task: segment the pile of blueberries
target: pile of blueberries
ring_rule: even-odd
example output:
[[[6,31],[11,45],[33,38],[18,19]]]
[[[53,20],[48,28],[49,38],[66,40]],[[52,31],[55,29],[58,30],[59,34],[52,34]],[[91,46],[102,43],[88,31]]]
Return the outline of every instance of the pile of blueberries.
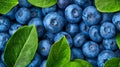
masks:
[[[92,67],[103,67],[105,62],[110,59],[114,57],[120,57],[120,51],[117,46],[116,43],[116,34],[118,34],[120,30],[120,14],[119,12],[115,13],[102,13],[97,10],[94,4],[94,0],[58,0],[58,3],[55,5],[48,8],[42,8],[36,7],[32,5],[26,0],[18,0],[19,2],[20,3],[11,10],[11,11],[4,15],[0,15],[0,52],[1,58],[0,63],[0,67],[6,67],[4,63],[4,53],[3,53],[6,43],[11,36],[13,35],[16,30],[22,26],[27,25],[35,24],[35,25],[37,29],[39,41],[39,46],[37,50],[37,52],[34,58],[31,62],[27,67],[46,67],[46,61],[52,44],[60,39],[61,39],[62,36],[66,36],[68,42],[70,47],[71,47],[71,60],[78,59],[83,59],[89,62],[94,66]]]

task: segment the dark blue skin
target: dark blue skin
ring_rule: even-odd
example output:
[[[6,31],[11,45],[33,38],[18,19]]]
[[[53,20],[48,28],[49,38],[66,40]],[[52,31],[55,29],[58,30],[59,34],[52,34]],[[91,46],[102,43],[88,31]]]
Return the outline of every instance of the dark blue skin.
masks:
[[[120,32],[120,12],[117,13],[113,15],[115,16],[113,16],[112,21],[115,25],[118,31],[119,30]]]
[[[100,49],[99,50],[99,45],[96,43],[92,41],[90,41],[86,42],[82,47],[82,50],[85,57],[92,58],[94,58],[98,56]]]
[[[115,24],[113,24],[110,22],[105,22],[101,25],[100,29],[100,33],[102,37],[106,39],[114,37],[116,34],[116,29],[114,25]]]
[[[87,0],[73,0],[75,4],[78,4],[80,6],[84,6],[86,4]]]
[[[66,32],[59,32],[54,38],[54,42],[58,41],[59,40],[64,36],[65,36],[68,42],[70,47],[72,47],[73,44],[72,37],[70,36],[71,35]]]
[[[4,64],[5,63],[4,60],[4,51],[1,56],[1,60]]]
[[[109,50],[103,50],[98,56],[98,62],[97,60],[98,67],[103,67],[106,61],[111,59],[112,58],[116,57],[115,56],[114,52]]]
[[[115,56],[118,58],[120,58],[120,50],[119,49],[115,51]]]
[[[86,58],[87,61],[93,65],[93,67],[98,67],[97,64],[97,59],[96,58],[90,59],[91,58]]]
[[[18,8],[18,6],[16,6],[13,8],[6,14],[5,15],[12,20],[15,20],[15,13],[17,12]]]
[[[95,25],[99,23],[101,19],[101,15],[100,14],[94,6],[89,6],[85,8],[82,15],[83,20],[87,25],[92,26],[90,25]]]
[[[94,41],[95,42],[101,42],[102,40],[102,38],[100,34],[100,26],[94,25],[95,26],[91,26],[89,30],[89,33],[90,39]]]
[[[54,40],[55,34],[48,32],[47,31],[43,37],[44,39],[48,39],[49,40],[53,43],[54,43]]]
[[[111,22],[112,20],[113,14],[115,13],[102,13],[102,18],[101,23],[106,22]]]
[[[18,0],[20,6],[23,7],[31,7],[32,5],[27,1],[29,0]]]
[[[47,60],[44,60],[40,66],[41,67],[46,67],[46,64]]]
[[[86,42],[86,38],[88,38],[82,33],[77,34],[73,39],[74,45],[76,47],[80,47]]]
[[[75,4],[70,4],[72,5],[67,6],[65,10],[65,16],[68,22],[71,23],[77,23],[81,20],[82,12],[82,8]]]
[[[101,51],[105,50],[104,46],[102,45],[104,44],[100,44],[99,47],[100,47],[100,51]]]
[[[65,9],[68,5],[72,3],[72,0],[58,0],[57,4],[60,9]]]
[[[26,24],[29,19],[30,19],[31,15],[30,10],[24,7],[21,8],[16,12],[15,17],[18,23],[22,24]]]
[[[57,13],[64,17],[64,10],[60,10],[60,9],[56,12],[59,12]]]
[[[46,15],[43,21],[45,29],[49,32],[52,33],[56,33],[62,30],[63,27],[66,22],[65,21],[63,17],[56,12],[51,12],[53,13],[48,13],[50,14]]]
[[[0,67],[6,67],[4,63],[0,61]]]
[[[26,67],[39,67],[41,63],[41,56],[37,53],[36,53],[33,59],[29,65]]]
[[[39,18],[32,18],[28,24],[29,25],[30,25],[34,24],[36,27],[38,35],[38,37],[42,37],[44,33],[45,32],[43,23],[41,19]]]
[[[109,39],[104,39],[103,42],[103,46],[106,48],[104,49],[111,50],[116,50],[117,49],[116,38],[113,38]]]
[[[8,40],[10,38],[9,34],[5,33],[0,33],[0,50],[2,50],[3,51]]]
[[[32,7],[30,10],[31,14],[31,18],[33,18],[37,17],[42,18],[42,13],[40,8],[36,7]]]
[[[72,37],[76,35],[79,31],[79,25],[77,24],[68,24],[66,27],[66,32],[68,32]]]
[[[80,31],[84,34],[88,36],[89,36],[89,29],[90,27],[86,24],[83,22],[81,22],[79,26],[80,27]]]
[[[48,56],[51,46],[51,42],[48,40],[42,40],[39,42],[38,51],[42,56]]]
[[[44,16],[51,12],[55,12],[57,8],[57,6],[55,5],[47,8],[42,8],[42,13]]]
[[[9,30],[9,34],[12,35],[19,29],[22,25],[18,23],[13,23],[15,24],[12,24]]]
[[[84,56],[81,50],[77,48],[72,48],[71,53],[73,57],[71,58],[74,59],[84,59]]]
[[[8,30],[10,26],[10,22],[8,18],[1,16],[0,17],[0,32],[4,32]]]

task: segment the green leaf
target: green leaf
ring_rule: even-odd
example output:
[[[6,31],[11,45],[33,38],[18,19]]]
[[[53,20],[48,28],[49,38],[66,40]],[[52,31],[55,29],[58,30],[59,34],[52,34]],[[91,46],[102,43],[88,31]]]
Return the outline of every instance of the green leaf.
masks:
[[[79,59],[77,59],[64,65],[61,67],[92,67],[92,65],[86,61]]]
[[[15,33],[9,40],[7,43],[4,54],[5,64],[6,62],[7,67],[26,67],[26,65],[28,65],[30,63],[34,56],[38,46],[38,38],[35,26],[25,26],[20,28],[15,32]]]
[[[66,39],[65,36],[63,37],[57,42],[52,45],[49,55],[47,61],[47,67],[60,67],[65,64],[69,62],[70,60],[70,48]]]
[[[119,48],[120,50],[120,34],[118,34],[116,38],[116,41]]]
[[[57,0],[28,0],[28,2],[35,6],[44,8],[52,6],[56,4],[57,2]]]
[[[120,0],[95,0],[95,4],[97,8],[100,12],[113,12],[120,11]]]
[[[109,60],[105,63],[104,67],[118,67],[120,66],[119,63],[120,62],[120,58],[113,58]],[[119,66],[118,66],[118,65],[119,65]]]
[[[12,8],[18,4],[18,0],[0,0],[0,12],[1,14],[5,14],[9,12]]]

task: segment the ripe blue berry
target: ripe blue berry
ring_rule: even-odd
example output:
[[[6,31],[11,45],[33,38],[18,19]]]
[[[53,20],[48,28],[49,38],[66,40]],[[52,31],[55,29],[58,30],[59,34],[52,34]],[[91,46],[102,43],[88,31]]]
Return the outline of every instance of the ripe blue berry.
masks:
[[[19,22],[21,24],[26,24],[29,19],[30,19],[31,15],[31,14],[28,8],[23,7],[21,8],[16,12],[15,17],[18,23]]]
[[[73,39],[75,48],[76,47],[81,47],[85,42],[87,37],[82,33],[77,34]]]
[[[113,16],[112,21],[115,25],[118,30],[120,31],[120,12],[118,13],[117,13]]]
[[[3,51],[5,47],[6,43],[8,40],[10,36],[6,33],[0,33],[0,50],[2,50]]]
[[[109,22],[105,22],[101,25],[100,29],[100,33],[102,37],[106,39],[107,38],[111,38],[115,36],[116,34],[116,30],[114,24],[113,24]]]
[[[90,25],[95,25],[99,23],[101,19],[101,15],[100,14],[94,6],[89,6],[85,8],[82,15],[83,20],[87,25],[92,26]]]
[[[71,23],[78,23],[81,19],[82,12],[82,8],[75,4],[70,4],[72,5],[67,6],[65,10],[65,16],[68,22]]]
[[[92,40],[96,42],[101,42],[102,40],[102,38],[100,34],[100,27],[95,25],[96,26],[91,26],[89,30],[89,35],[91,39]]]
[[[20,6],[23,7],[31,7],[31,4],[27,1],[29,0],[18,0]]]
[[[106,48],[104,49],[111,50],[116,50],[117,49],[116,38],[113,38],[109,39],[104,39],[103,42],[103,46]]]
[[[47,60],[44,60],[40,66],[41,67],[46,67]]]
[[[48,56],[50,50],[51,44],[49,40],[43,40],[39,42],[38,51],[42,56]]]
[[[84,55],[89,58],[93,58],[97,57],[98,54],[100,49],[99,50],[99,45],[96,43],[92,41],[89,41],[87,42],[83,45],[82,50]]]
[[[48,13],[50,14],[46,15],[43,21],[45,28],[48,32],[55,33],[56,33],[62,30],[63,27],[66,22],[65,21],[63,17],[57,13],[55,12],[51,12],[53,13]]]
[[[79,31],[79,26],[76,24],[68,24],[66,27],[66,32],[68,32],[71,36],[75,36]]]
[[[40,8],[36,7],[32,7],[30,10],[31,14],[31,18],[33,18],[37,17],[42,18],[42,13]]]

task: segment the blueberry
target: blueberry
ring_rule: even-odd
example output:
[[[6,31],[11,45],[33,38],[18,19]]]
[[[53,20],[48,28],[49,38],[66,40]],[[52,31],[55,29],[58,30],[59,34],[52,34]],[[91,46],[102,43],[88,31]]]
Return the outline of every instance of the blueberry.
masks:
[[[113,38],[109,39],[105,39],[103,40],[103,44],[105,48],[105,49],[110,50],[116,50],[117,49],[116,38]]]
[[[47,8],[42,8],[42,12],[44,16],[51,12],[55,12],[57,8],[57,6],[55,5]]]
[[[97,57],[98,54],[100,49],[99,50],[99,45],[96,43],[92,41],[89,41],[87,42],[83,45],[82,50],[84,55],[89,58],[93,58]]]
[[[80,6],[84,6],[87,1],[88,0],[73,0],[75,4],[78,4]]]
[[[27,1],[29,0],[17,0],[19,1],[19,5],[22,7],[31,7],[31,4]]]
[[[106,39],[107,38],[111,38],[115,36],[116,32],[116,30],[114,24],[113,24],[109,22],[105,22],[101,25],[100,29],[100,33],[102,37]]]
[[[100,46],[100,51],[105,50],[105,48],[102,43],[101,45],[100,43],[99,48]]]
[[[8,30],[10,26],[10,22],[8,18],[1,16],[0,17],[0,32],[4,32]]]
[[[44,26],[42,20],[39,18],[32,18],[28,24],[29,25],[30,25],[34,24],[36,27],[38,35],[38,37],[42,37],[42,36],[44,33]]]
[[[6,67],[4,63],[0,61],[0,67]]]
[[[71,23],[77,23],[81,20],[82,10],[79,6],[75,4],[70,4],[72,5],[67,6],[65,10],[65,16],[68,22]]]
[[[97,60],[98,67],[103,67],[106,61],[111,59],[111,58],[115,57],[115,56],[114,52],[113,52],[109,50],[105,50],[101,52],[98,56],[98,62]]]
[[[41,56],[40,55],[36,53],[34,58],[31,62],[27,67],[39,67],[39,66],[41,63]]]
[[[59,8],[64,9],[73,1],[71,0],[58,0],[58,4],[57,2]]]
[[[87,37],[82,33],[77,34],[73,39],[75,48],[76,47],[81,47],[85,42]]]
[[[64,14],[64,10],[60,10],[60,8],[57,12],[58,14],[64,17],[65,15]]]
[[[42,13],[40,8],[36,7],[32,7],[30,10],[31,14],[32,19],[33,18],[37,17],[42,18]]]
[[[83,54],[81,50],[77,48],[72,48],[71,52],[73,56],[73,59],[84,59],[84,58]]]
[[[10,10],[6,15],[8,17],[12,20],[16,19],[15,18],[15,13],[17,12],[18,8],[18,6],[16,6]]]
[[[95,25],[99,23],[101,19],[101,15],[100,14],[94,6],[89,6],[85,8],[82,15],[83,20],[87,25],[92,26],[90,25]]]
[[[73,44],[72,38],[68,33],[64,32],[59,32],[54,38],[54,40],[55,42],[59,40],[64,36],[65,36],[71,48]]]
[[[63,27],[66,22],[65,21],[63,17],[57,13],[55,12],[51,12],[53,13],[48,13],[50,14],[46,15],[43,21],[45,28],[48,32],[55,33],[56,33],[62,30]]]
[[[97,59],[96,58],[92,59],[90,58],[85,59],[94,66],[92,67],[98,67],[97,64]]]
[[[41,67],[46,67],[46,64],[47,60],[44,60],[40,66]]]
[[[118,58],[120,58],[120,50],[119,49],[115,51],[115,56]]]
[[[9,34],[12,35],[16,32],[18,28],[20,28],[22,25],[18,23],[13,23],[15,24],[12,24],[9,30]]]
[[[102,38],[100,34],[100,27],[96,25],[95,26],[91,26],[89,30],[89,33],[90,39],[96,42],[101,42],[102,40]]]
[[[10,36],[6,33],[0,33],[0,50],[2,50],[3,51],[5,47],[6,43],[8,40]]]
[[[81,22],[79,26],[80,26],[80,31],[84,34],[88,36],[89,34],[89,29],[90,27],[83,22]]]
[[[50,50],[51,44],[49,40],[43,40],[39,42],[38,51],[42,56],[48,56]]]
[[[50,33],[51,32],[46,32],[44,36],[42,37],[49,40],[52,42],[54,42],[54,38],[56,34]]]
[[[111,22],[112,21],[113,13],[102,13],[102,21],[100,22]]]
[[[79,31],[79,26],[76,24],[68,24],[66,27],[66,32],[68,32],[71,36],[75,36]]]
[[[4,64],[4,51],[1,56],[1,60]]]
[[[119,12],[115,14],[114,15],[112,19],[112,21],[115,25],[116,27],[120,32],[120,12]]]
[[[29,10],[30,9],[28,9],[24,7],[21,8],[16,12],[15,17],[17,21],[21,24],[26,24],[27,22],[30,18],[31,14]]]

